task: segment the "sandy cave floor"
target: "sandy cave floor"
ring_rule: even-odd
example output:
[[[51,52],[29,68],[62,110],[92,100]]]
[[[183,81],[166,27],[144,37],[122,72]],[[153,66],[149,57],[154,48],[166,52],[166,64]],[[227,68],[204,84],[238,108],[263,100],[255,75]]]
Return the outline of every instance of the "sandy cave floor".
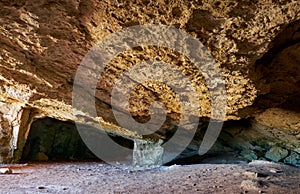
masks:
[[[208,164],[178,165],[166,166],[143,170],[131,167],[118,167],[98,162],[53,163],[37,163],[27,164],[1,165],[1,168],[8,167],[12,170],[12,174],[0,174],[0,180],[1,186],[0,193],[102,193],[204,193],[288,193],[300,193],[300,168],[263,161],[255,161],[248,164]]]

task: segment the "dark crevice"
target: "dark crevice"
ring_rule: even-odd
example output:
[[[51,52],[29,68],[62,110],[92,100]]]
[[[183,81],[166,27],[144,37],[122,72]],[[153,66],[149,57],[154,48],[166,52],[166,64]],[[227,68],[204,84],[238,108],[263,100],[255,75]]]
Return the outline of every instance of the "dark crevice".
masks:
[[[241,116],[249,114],[246,112],[253,112],[251,114],[263,111],[270,108],[279,108],[293,111],[300,112],[299,104],[300,96],[300,66],[299,62],[300,58],[299,56],[300,48],[300,19],[291,23],[284,28],[283,29],[270,44],[269,49],[261,58],[256,61],[253,71],[250,76],[258,91],[258,95],[253,105],[244,109],[239,111]]]
[[[264,54],[261,58],[256,61],[256,65],[264,64],[265,65],[270,64],[275,57],[282,51],[286,48],[296,44],[299,44],[300,42],[300,35],[297,36],[296,34],[300,34],[300,20],[298,20],[291,23],[280,33],[277,36],[272,42],[270,48],[267,53]]]

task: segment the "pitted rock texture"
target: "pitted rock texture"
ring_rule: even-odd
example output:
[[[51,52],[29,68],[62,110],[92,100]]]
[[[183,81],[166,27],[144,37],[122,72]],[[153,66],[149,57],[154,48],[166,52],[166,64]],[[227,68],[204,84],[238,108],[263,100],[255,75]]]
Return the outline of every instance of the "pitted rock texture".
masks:
[[[168,0],[152,1],[143,0],[129,1],[116,1],[70,0],[54,1],[46,0],[38,1],[34,0],[10,1],[6,0],[0,2],[1,11],[0,16],[0,84],[1,115],[7,114],[2,109],[8,101],[12,107],[19,106],[25,110],[22,119],[17,119],[17,124],[12,123],[16,121],[1,119],[1,137],[6,139],[1,142],[12,142],[18,140],[16,146],[22,150],[29,132],[30,125],[34,119],[47,116],[62,120],[69,120],[80,119],[80,122],[90,125],[101,122],[106,125],[108,131],[127,137],[137,136],[133,132],[118,126],[111,109],[110,102],[110,92],[115,81],[120,74],[140,61],[151,59],[161,60],[167,63],[174,64],[188,76],[196,86],[196,91],[200,93],[199,102],[204,111],[200,111],[199,115],[192,115],[202,118],[210,118],[210,95],[206,92],[208,89],[200,72],[195,72],[190,61],[179,53],[174,52],[165,48],[158,48],[145,45],[127,51],[115,57],[108,66],[104,74],[104,82],[99,82],[96,93],[97,117],[92,118],[88,113],[78,110],[73,113],[72,108],[72,88],[75,74],[83,58],[91,47],[108,35],[124,28],[136,25],[151,24],[160,24],[173,26],[187,32],[202,42],[216,60],[216,64],[220,69],[226,85],[227,99],[226,120],[253,117],[270,108],[278,107],[289,111],[299,100],[299,74],[297,70],[299,62],[297,52],[299,48],[299,36],[300,4],[299,0],[285,1],[265,1],[261,0],[251,1],[219,1],[215,0],[199,1],[172,1]],[[180,114],[180,105],[176,100],[176,95],[165,86],[158,83],[145,83],[134,91],[130,100],[130,111],[136,120],[144,122],[149,119],[149,106],[153,101],[158,100],[164,103],[170,113],[163,129],[167,130],[177,125]],[[21,126],[18,134],[11,135],[13,126]],[[13,118],[18,118],[19,110],[11,113]],[[165,134],[161,132],[159,137],[164,138]],[[299,114],[299,110],[295,110],[295,114]]]

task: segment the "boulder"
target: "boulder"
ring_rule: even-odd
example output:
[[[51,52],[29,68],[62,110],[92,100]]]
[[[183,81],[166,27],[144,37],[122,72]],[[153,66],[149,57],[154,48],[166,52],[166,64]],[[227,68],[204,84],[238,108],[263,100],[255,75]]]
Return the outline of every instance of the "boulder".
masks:
[[[278,146],[276,146],[272,147],[267,153],[266,151],[265,157],[273,161],[277,162],[288,156],[288,152],[287,150],[282,148]]]

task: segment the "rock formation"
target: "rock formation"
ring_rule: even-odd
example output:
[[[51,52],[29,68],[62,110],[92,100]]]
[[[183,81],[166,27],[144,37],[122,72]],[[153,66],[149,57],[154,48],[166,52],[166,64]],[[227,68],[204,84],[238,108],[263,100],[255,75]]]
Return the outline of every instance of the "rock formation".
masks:
[[[99,121],[109,133],[128,138],[143,138],[134,132],[119,125],[112,111],[110,94],[116,81],[123,72],[140,62],[153,59],[174,65],[179,69],[191,80],[199,97],[200,110],[198,115],[191,116],[200,118],[199,126],[211,117],[211,98],[203,75],[195,70],[190,60],[181,54],[170,49],[146,45],[131,49],[116,56],[105,69],[96,89],[96,104],[97,116],[90,115],[88,110],[72,110],[72,91],[76,72],[84,57],[93,46],[108,35],[135,25],[158,24],[172,26],[185,31],[203,43],[214,58],[225,84],[227,105],[225,121],[246,120],[252,126],[237,134],[234,128],[229,129],[230,138],[223,141],[230,141],[232,137],[241,136],[244,141],[251,142],[265,138],[269,141],[276,139],[277,143],[265,144],[264,150],[257,150],[263,143],[254,148],[238,148],[242,155],[251,156],[252,151],[257,158],[259,152],[268,159],[300,165],[299,144],[300,126],[300,111],[299,107],[300,93],[300,4],[298,0],[265,1],[261,0],[250,1],[208,0],[176,1],[164,0],[155,1],[143,0],[126,1],[110,0],[99,1],[89,0],[65,0],[57,1],[43,0],[39,1],[33,0],[5,0],[0,2],[1,11],[0,16],[0,156],[0,162],[15,162],[20,160],[33,122],[38,119],[48,117],[61,121],[76,121],[93,127]],[[181,106],[174,92],[161,83],[150,82],[139,85],[133,92],[130,98],[130,112],[136,121],[146,122],[150,119],[149,107],[153,101],[163,102],[168,112],[166,122],[152,137],[166,140],[178,124],[181,114]],[[280,152],[279,156],[274,160],[275,155]]]

